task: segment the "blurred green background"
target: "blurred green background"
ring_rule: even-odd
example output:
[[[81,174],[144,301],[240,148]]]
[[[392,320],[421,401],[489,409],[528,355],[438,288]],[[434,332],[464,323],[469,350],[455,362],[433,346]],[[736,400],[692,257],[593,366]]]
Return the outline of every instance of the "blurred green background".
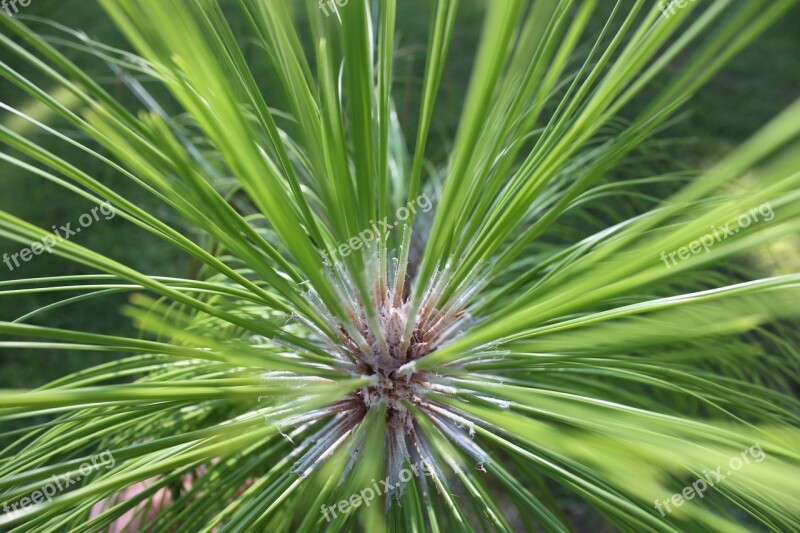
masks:
[[[681,140],[673,145],[671,156],[692,167],[705,167],[717,160],[800,96],[800,8],[796,8],[723,70],[690,104],[685,118],[666,134],[671,138]],[[437,108],[430,157],[439,163],[444,159],[456,128],[481,25],[484,0],[463,0]],[[107,221],[101,219],[74,238],[80,244],[102,252],[145,273],[191,277],[195,266],[185,257],[152,236],[117,218]],[[59,187],[4,163],[0,163],[0,208],[44,228],[76,221],[93,206]],[[413,139],[428,29],[431,0],[403,0],[398,3],[398,45],[394,94],[399,114],[405,122],[406,134]],[[64,374],[108,359],[113,355],[103,354],[17,350],[13,353],[0,348],[0,387],[32,388]],[[136,330],[118,312],[129,296],[125,294],[86,301],[37,316],[31,321],[55,327],[136,336]],[[75,163],[89,174],[130,197],[189,234],[171,212],[125,178],[87,157],[40,133],[4,112],[0,112],[0,122]],[[92,38],[119,47],[128,48],[102,10],[91,0],[34,0],[24,11],[25,17],[42,17],[83,32]],[[11,272],[0,263],[0,281],[58,275],[93,273],[85,268],[45,253]],[[76,49],[66,49],[69,57],[94,76],[109,92],[134,111],[142,107],[102,60]],[[46,304],[72,295],[3,295],[0,304],[0,320],[12,320]],[[50,123],[48,111],[5,81],[0,81],[0,101]],[[251,45],[246,52],[261,84],[269,91],[270,81],[260,50]],[[43,78],[14,56],[2,60],[37,82]],[[22,246],[0,238],[0,254],[18,252]],[[54,27],[45,32],[55,44],[63,45],[66,35]],[[599,27],[613,1],[603,0],[593,27]],[[234,3],[228,2],[234,27],[241,24]],[[77,134],[65,124],[56,122],[51,125],[68,134]],[[41,22],[29,21],[41,28]]]

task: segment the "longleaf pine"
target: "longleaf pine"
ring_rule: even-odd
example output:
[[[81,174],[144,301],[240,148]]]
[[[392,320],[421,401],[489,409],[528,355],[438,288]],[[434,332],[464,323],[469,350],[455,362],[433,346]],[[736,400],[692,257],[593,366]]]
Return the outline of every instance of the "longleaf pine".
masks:
[[[0,210],[3,262],[0,296],[48,295],[48,305],[18,310],[16,319],[0,323],[0,348],[30,366],[44,350],[99,354],[107,361],[30,390],[1,390],[0,527],[6,531],[313,532],[320,531],[781,531],[800,531],[800,344],[798,338],[800,275],[760,264],[765,245],[796,246],[800,223],[800,101],[788,107],[713,164],[691,168],[672,158],[669,131],[712,77],[794,7],[795,1],[487,0],[454,135],[442,141],[443,82],[465,0],[430,0],[415,22],[427,28],[423,76],[400,92],[402,28],[398,0],[97,0],[127,44],[120,48],[53,20],[0,12],[0,77],[23,98],[0,98],[0,166],[80,197],[96,209],[74,218],[70,235]],[[183,278],[134,264],[87,245],[88,227],[106,224],[101,212],[154,238],[195,265]],[[54,318],[118,293],[128,302],[117,311],[139,330],[136,335],[64,328]],[[31,277],[27,265],[57,257],[79,264],[82,274]],[[103,78],[79,65],[76,53],[107,69]]]

